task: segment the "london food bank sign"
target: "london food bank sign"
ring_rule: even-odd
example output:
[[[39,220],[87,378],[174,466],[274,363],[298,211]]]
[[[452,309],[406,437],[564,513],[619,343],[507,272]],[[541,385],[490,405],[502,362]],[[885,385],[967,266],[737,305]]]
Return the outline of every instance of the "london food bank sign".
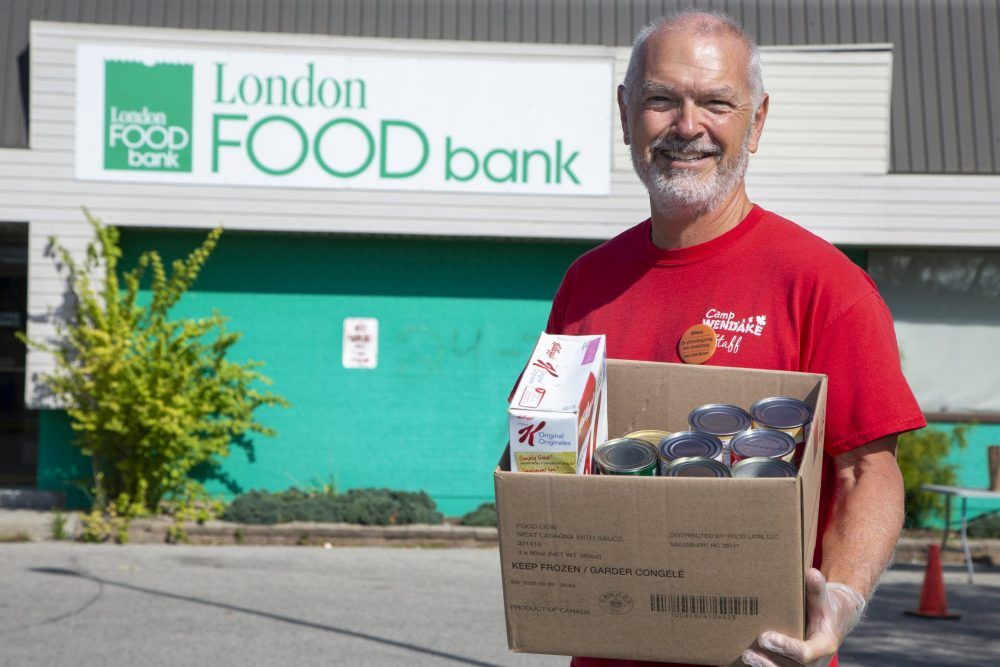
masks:
[[[76,178],[86,180],[290,187],[601,195],[608,193],[611,163],[612,62],[563,58],[506,58],[428,54],[367,54],[293,55],[265,52],[189,50],[80,45],[77,49]]]

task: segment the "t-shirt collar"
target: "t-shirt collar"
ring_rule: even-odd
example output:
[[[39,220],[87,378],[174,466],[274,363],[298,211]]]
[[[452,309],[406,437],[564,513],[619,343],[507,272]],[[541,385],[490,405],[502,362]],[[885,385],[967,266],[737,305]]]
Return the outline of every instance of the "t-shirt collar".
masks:
[[[693,246],[677,249],[663,249],[654,245],[651,239],[651,219],[647,219],[640,226],[640,241],[642,245],[643,253],[651,263],[658,265],[679,265],[692,263],[704,260],[717,254],[730,247],[746,236],[761,218],[763,211],[757,204],[753,207],[739,224],[721,235],[706,242]]]

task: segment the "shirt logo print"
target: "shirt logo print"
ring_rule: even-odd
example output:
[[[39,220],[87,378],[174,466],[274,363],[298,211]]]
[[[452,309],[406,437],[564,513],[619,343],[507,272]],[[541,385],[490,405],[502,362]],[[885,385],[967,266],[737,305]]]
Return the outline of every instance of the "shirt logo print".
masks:
[[[758,337],[762,335],[767,324],[767,314],[759,314],[738,318],[735,312],[710,308],[706,312],[702,322],[711,327],[717,333],[717,349],[722,349],[733,354],[739,352],[745,335],[750,335]]]

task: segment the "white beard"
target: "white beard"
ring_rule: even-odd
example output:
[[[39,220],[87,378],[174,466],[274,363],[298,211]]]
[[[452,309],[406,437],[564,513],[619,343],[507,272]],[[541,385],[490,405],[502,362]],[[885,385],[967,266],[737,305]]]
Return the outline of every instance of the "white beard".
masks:
[[[739,153],[733,160],[719,162],[713,173],[707,178],[689,169],[670,169],[662,170],[654,163],[653,156],[659,146],[666,144],[682,152],[702,152],[720,154],[722,148],[707,139],[685,142],[676,139],[668,140],[654,140],[645,151],[634,143],[630,144],[630,153],[634,169],[648,191],[654,208],[663,213],[679,210],[689,211],[694,214],[711,211],[729,197],[745,175],[749,159],[749,144],[753,129],[752,123],[745,134]]]

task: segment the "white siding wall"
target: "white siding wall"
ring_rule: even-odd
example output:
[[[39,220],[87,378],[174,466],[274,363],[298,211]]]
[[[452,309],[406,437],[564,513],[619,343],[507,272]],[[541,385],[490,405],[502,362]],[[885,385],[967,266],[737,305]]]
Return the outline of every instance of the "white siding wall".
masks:
[[[86,206],[107,223],[128,226],[252,229],[294,231],[605,239],[649,215],[645,193],[632,173],[617,122],[603,139],[616,145],[610,196],[596,197],[423,193],[102,183],[74,181],[75,48],[78,43],[114,43],[177,47],[328,52],[331,48],[372,50],[376,41],[299,35],[170,30],[43,22],[31,24],[31,150],[0,150],[0,220],[29,221],[29,336],[42,339],[54,333],[49,315],[63,303],[62,282],[44,248],[52,234],[74,252],[82,252],[90,235],[79,207]],[[886,176],[891,58],[887,49],[777,49],[763,51],[764,81],[773,98],[760,153],[752,159],[748,184],[754,200],[799,222],[834,243],[868,245],[1000,246],[1000,177]],[[526,54],[613,59],[621,78],[629,49],[515,44],[393,40],[377,42],[377,48],[399,52],[483,53],[502,58]],[[28,354],[29,396],[34,374],[52,367],[48,355]]]

